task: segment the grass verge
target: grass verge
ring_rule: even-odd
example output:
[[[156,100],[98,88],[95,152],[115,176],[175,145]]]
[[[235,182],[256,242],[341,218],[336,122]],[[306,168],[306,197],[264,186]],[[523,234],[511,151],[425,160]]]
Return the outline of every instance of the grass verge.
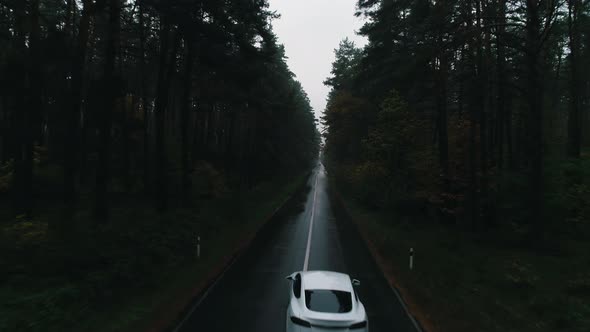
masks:
[[[76,218],[78,225],[67,238],[56,238],[48,228],[49,222],[60,216],[56,209],[46,208],[34,221],[17,221],[0,224],[0,296],[0,331],[158,331],[166,328],[177,319],[184,306],[207,284],[273,214],[276,209],[303,184],[308,174],[301,174],[287,180],[270,182],[260,185],[241,197],[228,197],[198,203],[198,208],[176,209],[164,215],[155,215],[151,207],[120,204],[112,212],[110,224],[96,227],[85,227],[91,218],[85,209]],[[201,258],[196,260],[195,235],[201,235]]]
[[[574,234],[560,233],[551,234],[546,238],[543,251],[527,248],[513,232],[475,233],[440,225],[400,223],[392,214],[367,210],[351,198],[344,195],[342,201],[351,216],[359,227],[390,282],[400,290],[412,313],[429,332],[506,331],[532,332],[551,331],[568,331],[575,332],[590,331],[590,244]],[[409,248],[414,248],[414,270],[409,270]]]

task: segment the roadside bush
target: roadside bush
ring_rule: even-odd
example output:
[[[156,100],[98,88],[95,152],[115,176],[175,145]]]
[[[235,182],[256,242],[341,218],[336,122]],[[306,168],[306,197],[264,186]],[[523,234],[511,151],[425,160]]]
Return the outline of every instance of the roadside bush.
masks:
[[[212,164],[205,161],[196,162],[194,170],[191,175],[191,181],[193,185],[198,191],[198,196],[206,198],[220,198],[227,194],[229,191],[225,175],[214,167]]]
[[[14,173],[14,161],[12,159],[4,163],[0,163],[0,195],[8,194],[12,185]]]
[[[388,193],[389,185],[388,181],[383,180],[389,177],[387,169],[377,162],[368,161],[356,167],[351,177],[351,183],[360,201],[369,206],[381,208],[385,207],[389,201]]]
[[[579,160],[566,160],[549,164],[547,168],[548,188],[546,196],[548,215],[553,224],[556,228],[564,229],[569,232],[582,236],[588,233],[590,217],[590,183],[590,158],[583,158]]]
[[[29,331],[34,332],[52,330],[70,330],[79,323],[89,308],[89,302],[84,290],[78,286],[73,284],[67,284],[60,287],[48,289],[29,295],[18,297],[13,297],[13,301],[4,301],[0,302],[0,309],[2,313],[0,316],[0,330],[5,331]],[[10,314],[13,312],[28,312],[36,314],[24,316]]]

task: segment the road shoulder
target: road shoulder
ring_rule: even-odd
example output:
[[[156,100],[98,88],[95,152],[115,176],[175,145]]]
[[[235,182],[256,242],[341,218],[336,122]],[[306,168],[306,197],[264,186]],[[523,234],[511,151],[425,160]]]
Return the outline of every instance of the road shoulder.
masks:
[[[180,329],[186,319],[215,284],[243,253],[247,251],[258,235],[293,197],[305,187],[311,174],[310,172],[300,178],[294,189],[287,193],[286,197],[281,200],[263,220],[252,228],[243,233],[234,244],[231,250],[212,268],[208,272],[205,278],[201,279],[197,284],[193,283],[187,288],[181,289],[176,292],[177,296],[177,300],[172,303],[163,303],[152,321],[144,331],[152,332],[169,331],[176,331]],[[131,332],[139,331],[143,329],[132,329]]]
[[[424,314],[420,307],[413,301],[406,290],[400,285],[390,264],[388,264],[388,260],[378,249],[376,245],[371,239],[368,229],[365,227],[348,207],[340,193],[332,186],[330,186],[330,193],[333,198],[333,202],[338,205],[336,207],[345,213],[345,217],[349,219],[358,231],[370,252],[376,264],[389,284],[392,291],[395,295],[404,309],[407,315],[412,322],[416,331],[425,332],[432,332],[436,331],[428,316]]]

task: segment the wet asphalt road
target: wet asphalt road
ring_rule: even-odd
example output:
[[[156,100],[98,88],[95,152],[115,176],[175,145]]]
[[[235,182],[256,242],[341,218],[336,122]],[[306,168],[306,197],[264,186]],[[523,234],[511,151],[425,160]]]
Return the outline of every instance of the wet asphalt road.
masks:
[[[314,215],[308,266],[308,270],[329,270],[347,273],[361,281],[361,285],[357,288],[359,296],[368,312],[371,332],[384,331],[407,332],[416,331],[411,321],[374,262],[362,239],[352,223],[332,208],[327,187],[327,178],[322,165],[316,167],[308,182],[309,190],[305,190],[285,207],[263,230],[256,238],[253,245],[234,263],[210,290],[179,327],[177,331],[232,331],[285,332],[285,314],[289,298],[290,284],[284,276],[303,269],[312,214]]]

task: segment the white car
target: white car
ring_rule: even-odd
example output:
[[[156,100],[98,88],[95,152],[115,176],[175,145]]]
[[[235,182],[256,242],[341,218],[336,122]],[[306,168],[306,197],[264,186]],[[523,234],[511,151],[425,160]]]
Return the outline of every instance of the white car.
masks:
[[[306,271],[302,272],[295,272],[286,278],[292,281],[290,293],[290,301],[287,309],[286,322],[286,332],[330,331],[331,332],[342,331],[369,332],[369,324],[365,309],[353,287],[361,283],[355,279],[351,279],[347,274],[324,271]]]

